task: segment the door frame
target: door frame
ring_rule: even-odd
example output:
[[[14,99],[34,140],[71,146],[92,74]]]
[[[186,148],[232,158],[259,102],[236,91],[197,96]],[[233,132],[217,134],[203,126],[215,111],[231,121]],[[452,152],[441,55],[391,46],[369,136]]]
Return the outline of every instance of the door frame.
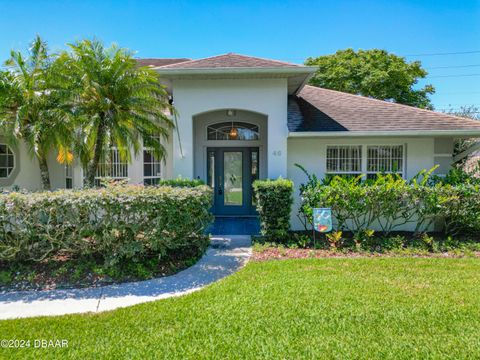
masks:
[[[211,187],[212,181],[210,178],[210,169],[211,163],[209,154],[214,153],[213,189],[214,193],[212,211],[215,216],[256,216],[256,210],[252,202],[253,191],[252,186],[253,181],[251,169],[252,169],[252,152],[257,151],[257,179],[260,166],[260,148],[256,146],[229,147],[220,146],[216,147],[207,147],[206,152],[207,161],[206,162],[207,182]],[[224,197],[225,193],[223,188],[224,184],[224,152],[242,152],[242,206],[228,205],[224,205]]]

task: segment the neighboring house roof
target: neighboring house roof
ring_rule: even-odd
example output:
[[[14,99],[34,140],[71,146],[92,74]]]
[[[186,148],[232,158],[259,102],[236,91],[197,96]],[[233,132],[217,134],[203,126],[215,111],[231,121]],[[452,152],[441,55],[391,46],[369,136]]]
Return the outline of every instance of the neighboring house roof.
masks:
[[[306,85],[296,95],[289,98],[288,107],[288,127],[290,132],[380,132],[417,131],[421,132],[428,131],[480,131],[480,122],[450,115],[399,104],[312,86]]]
[[[174,64],[190,61],[192,59],[184,58],[138,58],[140,59],[135,59],[137,62],[139,66],[147,66],[156,67]]]
[[[198,69],[231,68],[275,68],[298,67],[303,67],[305,66],[291,63],[243,55],[232,53],[229,53],[220,55],[196,60],[192,60],[179,63],[171,64],[162,66],[163,69]]]

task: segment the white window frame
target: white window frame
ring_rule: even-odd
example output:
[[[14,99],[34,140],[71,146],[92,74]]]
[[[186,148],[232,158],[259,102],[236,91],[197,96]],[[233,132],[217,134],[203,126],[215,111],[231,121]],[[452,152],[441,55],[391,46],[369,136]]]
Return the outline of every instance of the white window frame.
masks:
[[[68,189],[72,189],[73,187],[73,168],[72,164],[66,164],[65,167],[65,188]],[[70,181],[70,185],[69,183]]]
[[[326,149],[325,158],[325,173],[329,175],[350,175],[357,176],[363,174],[364,164],[364,158],[363,149],[364,149],[363,145],[359,144],[336,144],[334,145],[327,145]],[[329,148],[341,148],[343,147],[359,147],[360,149],[360,170],[358,171],[329,171],[328,168],[328,152]],[[340,158],[338,158],[337,161],[340,161]]]
[[[7,175],[8,176],[0,176],[0,179],[6,179],[10,178],[10,177],[15,170],[16,164],[17,164],[17,160],[15,154],[15,152],[11,149],[9,145],[5,143],[0,143],[0,145],[1,145],[5,146],[7,151],[6,154],[2,155],[4,154],[0,155],[1,156],[6,156],[8,160],[8,156],[11,155],[13,156],[13,165],[10,169],[7,163],[7,166],[1,166],[1,169],[6,169]]]
[[[142,151],[142,171],[143,183],[145,186],[156,185],[154,184],[146,184],[146,180],[157,180],[155,179],[161,180],[163,177],[163,170],[164,172],[163,164],[162,160],[157,158],[152,152],[151,155],[153,161],[146,163],[145,160],[145,152],[151,152],[151,147],[145,147],[145,145],[144,144]],[[152,171],[152,175],[146,176],[145,173],[145,165],[147,165],[148,164],[150,166]],[[153,170],[155,169],[155,165],[158,165],[160,169],[159,173],[155,174],[153,174]],[[161,142],[161,137],[159,136],[155,136],[156,140],[160,142]]]
[[[102,178],[109,178],[117,180],[128,179],[129,169],[128,162],[123,162],[120,157],[120,153],[116,147],[112,147],[110,150],[110,160],[113,160],[109,163],[105,162],[105,159],[102,159],[98,166],[96,173],[95,180],[98,180]]]
[[[402,178],[405,178],[406,155],[406,148],[405,144],[397,144],[394,143],[390,144],[369,144],[365,146],[365,150],[366,154],[365,159],[365,172],[366,176],[380,173],[387,174],[397,174],[401,175]],[[401,147],[402,153],[402,165],[401,170],[397,171],[385,171],[381,172],[377,171],[368,171],[368,149],[372,147]]]
[[[383,143],[377,144],[373,143],[361,144],[356,143],[354,144],[336,144],[326,145],[325,152],[325,174],[330,175],[351,175],[355,176],[362,175],[365,180],[368,175],[377,174],[380,172],[367,171],[368,159],[368,147],[385,147],[402,146],[402,167],[401,171],[395,172],[383,172],[386,174],[390,173],[397,174],[401,175],[402,178],[406,178],[406,167],[407,159],[406,148],[407,150],[406,144],[399,143],[395,143],[387,144]],[[328,171],[328,149],[334,147],[361,147],[361,171],[356,172],[354,171]]]

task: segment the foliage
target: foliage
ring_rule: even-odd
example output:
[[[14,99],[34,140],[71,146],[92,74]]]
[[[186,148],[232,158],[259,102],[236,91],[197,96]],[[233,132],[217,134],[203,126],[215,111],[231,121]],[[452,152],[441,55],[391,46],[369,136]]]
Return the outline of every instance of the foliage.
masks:
[[[48,52],[47,45],[38,35],[32,43],[27,56],[17,51],[11,51],[10,59],[6,63],[8,71],[0,73],[0,126],[3,134],[12,142],[22,139],[27,145],[32,155],[36,157],[39,163],[43,188],[50,189],[50,181],[47,160],[50,151],[56,150],[58,154],[57,159],[63,163],[71,163],[73,156],[69,150],[71,144],[73,127],[70,113],[63,105],[68,101],[66,95],[61,89],[58,75],[53,65],[53,58]]]
[[[447,113],[456,116],[474,120],[480,120],[480,108],[474,105],[468,106],[461,106],[459,110],[451,109],[445,112]],[[468,149],[473,144],[478,141],[476,138],[468,139],[456,139],[454,145],[454,156]],[[459,161],[459,165],[463,167],[468,160],[468,157],[467,157]]]
[[[419,61],[408,62],[403,58],[383,50],[376,49],[355,51],[352,49],[338,50],[335,54],[313,58],[309,58],[305,61],[306,65],[319,67],[310,81],[311,85],[369,97],[377,99],[390,101],[422,108],[432,109],[432,105],[428,96],[436,91],[432,85],[426,85],[422,88],[417,89],[418,80],[426,77],[428,73],[423,69]]]
[[[86,169],[86,185],[93,187],[98,164],[103,159],[108,160],[109,150],[113,147],[117,148],[123,160],[130,161],[132,148],[135,153],[139,152],[143,145],[150,148],[154,155],[160,158],[165,158],[166,149],[160,140],[167,139],[174,124],[168,114],[174,110],[168,103],[168,94],[160,83],[158,74],[153,70],[146,67],[138,67],[132,53],[125,49],[114,46],[106,48],[98,40],[83,40],[70,45],[71,51],[62,53],[57,60],[59,71],[65,74],[72,97],[70,107],[76,118],[79,130],[77,133],[76,150],[82,163]]]
[[[335,231],[328,234],[326,234],[326,238],[328,241],[332,249],[334,250],[338,249],[341,244],[342,246],[343,238],[342,239],[343,232],[341,231]]]
[[[69,347],[55,349],[5,348],[0,350],[3,358],[40,359],[72,359],[89,358],[112,359],[254,359],[436,359],[447,358],[458,359],[479,358],[478,326],[480,320],[478,288],[480,281],[480,262],[473,258],[452,259],[424,258],[370,258],[354,259],[337,258],[333,259],[301,259],[286,261],[251,262],[236,274],[193,294],[148,303],[98,314],[81,314],[0,321],[0,332],[6,337],[13,339],[68,339]]]
[[[276,180],[256,180],[253,184],[253,188],[257,206],[257,211],[260,218],[261,234],[268,238],[280,241],[287,236],[290,226],[290,215],[293,202],[293,181],[280,178]]]
[[[168,252],[178,252],[187,247],[200,247],[205,243],[204,230],[211,220],[210,208],[212,199],[211,189],[206,186],[191,188],[153,187],[133,186],[112,186],[96,190],[67,190],[26,194],[18,193],[0,195],[0,262],[30,261],[41,262],[62,254],[72,258],[83,256],[101,257],[106,264],[116,264],[123,261],[139,261],[151,257],[163,258]]]
[[[161,186],[184,187],[195,187],[203,185],[205,185],[204,181],[199,179],[195,179],[181,178],[180,177],[176,179],[163,179],[159,181],[158,185]]]
[[[308,181],[300,186],[300,193],[302,201],[299,215],[303,218],[306,225],[311,224],[313,208],[320,207],[331,207],[337,230],[348,231],[354,234],[354,239],[360,243],[367,240],[370,236],[366,236],[371,229],[378,229],[387,235],[393,231],[405,225],[412,225],[416,234],[430,230],[433,225],[441,223],[446,234],[456,235],[461,232],[476,233],[480,232],[480,184],[465,184],[454,186],[438,182],[433,185],[428,185],[433,169],[428,172],[424,171],[420,173],[409,182],[400,177],[389,174],[385,175],[379,174],[374,180],[362,181],[362,176],[347,178],[336,176],[326,184],[314,176],[307,173]]]
[[[438,176],[436,175],[432,176],[429,182],[432,184],[438,184],[438,183],[446,185],[446,184],[454,186],[457,186],[465,184],[480,185],[480,167],[471,171],[467,171],[460,167],[450,169],[448,173],[444,176]]]

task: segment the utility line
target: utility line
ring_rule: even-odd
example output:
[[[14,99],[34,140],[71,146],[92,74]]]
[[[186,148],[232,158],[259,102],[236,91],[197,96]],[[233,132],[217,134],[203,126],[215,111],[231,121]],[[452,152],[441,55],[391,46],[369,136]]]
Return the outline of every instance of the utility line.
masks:
[[[454,55],[469,54],[480,53],[480,50],[474,50],[470,51],[454,52],[448,52],[432,53],[428,53],[412,54],[402,55],[405,56],[437,56],[450,55]]]
[[[425,69],[429,70],[434,69],[438,69],[455,68],[462,68],[475,67],[479,67],[480,65],[480,64],[472,64],[470,65],[461,65],[445,66],[429,67],[425,67]]]
[[[427,78],[439,78],[456,77],[463,77],[476,76],[480,76],[480,73],[477,73],[473,74],[467,74],[449,75],[441,75],[427,76]]]

